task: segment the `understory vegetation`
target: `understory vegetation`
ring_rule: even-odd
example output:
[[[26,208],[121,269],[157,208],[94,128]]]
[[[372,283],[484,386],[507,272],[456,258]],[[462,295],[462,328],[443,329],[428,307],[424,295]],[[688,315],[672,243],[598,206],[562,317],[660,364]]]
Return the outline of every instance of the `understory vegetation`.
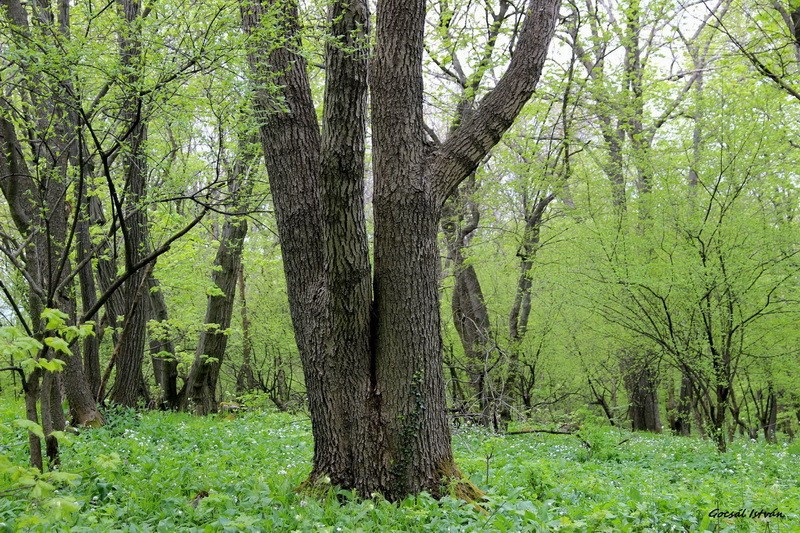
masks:
[[[327,488],[312,495],[294,490],[307,476],[313,449],[308,417],[260,409],[234,415],[198,418],[184,413],[142,412],[126,409],[106,411],[107,425],[73,436],[62,454],[61,475],[48,481],[52,489],[28,474],[26,432],[14,422],[23,418],[22,406],[6,400],[0,412],[0,531],[560,531],[793,531],[800,523],[800,446],[797,442],[773,444],[737,438],[726,454],[717,453],[711,440],[630,432],[596,424],[587,413],[576,435],[537,434],[497,435],[478,427],[464,427],[454,430],[453,441],[456,459],[464,475],[486,492],[485,501],[471,504],[450,496],[437,500],[424,493],[392,504],[380,497]],[[783,518],[714,518],[712,510],[776,510]]]

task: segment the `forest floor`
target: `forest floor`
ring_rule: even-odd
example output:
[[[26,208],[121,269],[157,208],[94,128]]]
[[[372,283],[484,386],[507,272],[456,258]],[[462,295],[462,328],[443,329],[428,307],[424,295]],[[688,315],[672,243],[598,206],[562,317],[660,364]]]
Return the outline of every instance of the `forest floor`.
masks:
[[[637,531],[800,531],[800,442],[773,445],[745,440],[736,441],[727,454],[717,454],[711,442],[695,438],[635,434],[611,428],[592,427],[581,431],[582,440],[572,435],[529,434],[498,436],[473,428],[455,430],[453,438],[457,461],[463,473],[487,493],[482,509],[451,497],[437,501],[424,494],[393,505],[376,495],[366,500],[332,488],[325,497],[316,498],[294,492],[310,469],[312,443],[308,418],[269,411],[253,411],[229,417],[199,418],[184,414],[156,412],[109,411],[109,424],[100,429],[83,431],[62,448],[63,463],[55,475],[31,476],[26,466],[27,436],[14,420],[23,417],[22,405],[4,399],[0,404],[0,531],[315,531]],[[716,516],[720,511],[746,515],[732,518]],[[751,517],[763,510],[784,516]]]

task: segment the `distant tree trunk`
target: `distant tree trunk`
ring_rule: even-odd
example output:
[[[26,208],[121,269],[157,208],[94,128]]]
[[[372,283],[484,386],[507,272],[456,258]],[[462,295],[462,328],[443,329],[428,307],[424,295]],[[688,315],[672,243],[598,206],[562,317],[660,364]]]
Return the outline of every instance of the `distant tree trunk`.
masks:
[[[661,424],[658,397],[658,379],[653,366],[651,353],[644,360],[638,355],[630,357],[623,357],[622,362],[623,382],[628,393],[629,407],[628,411],[633,431],[649,431],[657,433],[661,433]]]
[[[531,308],[532,288],[531,271],[540,242],[540,235],[543,218],[548,206],[555,198],[554,194],[543,195],[530,205],[526,193],[523,198],[523,206],[525,222],[522,241],[517,252],[520,262],[520,272],[518,278],[516,291],[509,315],[509,335],[511,343],[510,351],[509,372],[507,383],[509,389],[518,389],[522,396],[527,410],[531,410],[530,390],[525,390],[526,380],[521,376],[520,355],[520,346],[527,333],[528,324]],[[510,410],[506,409],[502,416],[506,420],[510,419]]]
[[[236,280],[239,273],[243,243],[247,230],[246,220],[229,217],[225,221],[219,247],[215,258],[212,279],[215,290],[209,295],[207,308],[204,322],[207,328],[200,332],[195,359],[189,372],[181,401],[181,407],[185,410],[193,407],[197,414],[204,415],[217,411],[215,394],[220,368],[225,355],[228,336],[227,330],[230,326],[236,287]]]
[[[100,249],[97,255],[96,277],[101,293],[107,293],[117,277],[118,263],[118,234],[119,230],[117,225],[117,232],[110,236],[109,242],[105,243]],[[103,320],[97,320],[101,327],[98,333],[101,339],[104,337],[107,329],[111,329],[112,345],[116,345],[118,338],[118,318],[126,312],[124,285],[113,292],[104,304],[105,316]],[[101,202],[96,196],[92,196],[89,200],[90,213],[95,224],[106,224],[106,219]],[[99,392],[95,389],[95,393]]]
[[[236,390],[237,395],[254,390],[256,385],[251,359],[252,349],[252,338],[250,328],[250,321],[248,315],[244,266],[241,262],[238,277],[238,291],[240,297],[243,339],[242,356],[242,363],[237,373]]]
[[[216,390],[220,369],[224,360],[228,337],[227,330],[231,324],[237,281],[241,274],[243,246],[248,227],[245,217],[228,215],[225,219],[219,247],[215,258],[212,277],[213,291],[208,298],[205,320],[206,329],[201,331],[194,361],[189,371],[180,400],[181,408],[185,410],[193,407],[197,414],[204,415],[217,411]],[[257,157],[254,139],[241,142],[237,161],[229,170],[228,183],[233,206],[241,212],[245,212],[255,182],[247,175]]]
[[[91,220],[88,200],[83,204],[76,230],[77,236],[77,251],[76,258],[79,263],[86,262],[80,270],[79,277],[82,309],[90,309],[97,302],[97,290],[91,261],[87,259],[92,247],[90,233]],[[100,337],[96,327],[94,334],[83,339],[83,359],[86,377],[93,400],[99,389],[101,378],[101,372],[99,354]]]
[[[447,240],[448,256],[454,279],[451,306],[454,324],[464,350],[467,374],[477,402],[480,414],[479,423],[487,428],[497,423],[497,410],[490,371],[494,361],[490,361],[491,337],[488,311],[484,302],[481,286],[473,265],[465,261],[464,252],[473,233],[478,227],[480,213],[477,206],[470,199],[462,199],[461,195],[468,195],[474,187],[474,175],[470,178],[473,187],[466,188],[462,187],[446,204],[447,215],[443,218],[442,227]],[[462,210],[468,211],[468,218],[463,220]]]
[[[777,396],[773,384],[769,383],[765,402],[761,414],[761,426],[764,432],[764,436],[766,441],[773,444],[777,442],[776,432],[777,424],[777,415],[778,409]]]
[[[172,409],[178,408],[178,390],[177,386],[178,372],[178,363],[175,352],[175,346],[171,336],[161,339],[151,336],[149,343],[156,384],[161,389],[161,396],[158,401],[162,408]],[[149,316],[153,320],[163,323],[168,320],[168,313],[163,293],[157,279],[150,274],[148,282],[148,289]],[[165,351],[169,356],[162,355]]]
[[[691,379],[686,372],[681,370],[681,380],[678,399],[672,407],[674,413],[671,428],[675,433],[684,436],[689,436],[691,433],[691,425],[692,389]],[[672,393],[674,397],[674,389]]]

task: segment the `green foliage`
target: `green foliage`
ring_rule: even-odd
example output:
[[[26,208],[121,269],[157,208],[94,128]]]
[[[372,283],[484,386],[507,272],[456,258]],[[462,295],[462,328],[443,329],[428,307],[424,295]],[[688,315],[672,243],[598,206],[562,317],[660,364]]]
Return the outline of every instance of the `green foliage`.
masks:
[[[788,516],[781,520],[772,519],[771,527],[790,527],[800,519],[800,457],[786,448],[737,440],[728,456],[715,453],[712,443],[700,439],[642,435],[584,427],[580,434],[595,446],[614,443],[615,456],[599,453],[584,459],[585,445],[572,435],[529,435],[499,436],[472,429],[457,432],[454,437],[456,459],[464,475],[486,491],[485,512],[449,496],[437,501],[425,493],[392,505],[376,495],[366,500],[331,486],[315,497],[293,492],[307,475],[313,450],[308,419],[275,412],[253,410],[231,420],[172,413],[139,413],[124,408],[106,412],[107,426],[79,434],[63,455],[62,470],[29,478],[27,492],[0,498],[0,528],[40,531],[106,531],[134,527],[139,531],[540,531],[763,531],[766,521],[743,519],[710,520],[707,513],[716,508],[778,508]],[[5,464],[24,465],[24,453],[20,453],[24,431],[0,430],[0,455],[6,454]],[[37,482],[43,492],[39,499],[28,497]],[[487,454],[491,454],[489,484],[484,481]],[[8,406],[1,414],[7,419],[15,416]],[[46,483],[59,490],[46,497]],[[81,472],[79,477],[60,472]]]
[[[58,520],[66,519],[70,514],[78,509],[75,499],[58,493],[79,486],[82,480],[81,475],[61,469],[53,469],[43,472],[27,463],[24,444],[27,440],[29,431],[40,438],[45,438],[41,425],[26,419],[16,418],[10,403],[0,411],[0,531],[6,531],[3,517],[4,498],[24,502],[30,510],[51,516]],[[72,438],[63,432],[56,431],[51,433],[62,444],[71,444]],[[27,523],[28,516],[21,516],[17,526],[24,527]]]

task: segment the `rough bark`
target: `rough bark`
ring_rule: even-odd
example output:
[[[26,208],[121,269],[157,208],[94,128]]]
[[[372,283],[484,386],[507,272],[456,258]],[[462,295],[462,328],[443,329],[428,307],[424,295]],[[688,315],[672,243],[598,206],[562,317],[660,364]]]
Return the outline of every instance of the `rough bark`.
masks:
[[[270,93],[260,91],[259,105],[264,123],[262,135],[284,259],[291,312],[304,369],[315,442],[313,480],[326,473],[334,483],[366,493],[378,490],[393,500],[425,489],[440,495],[443,481],[459,475],[453,461],[445,409],[437,285],[439,208],[448,195],[476,166],[509,126],[535,87],[553,29],[558,1],[531,2],[514,60],[495,90],[483,100],[473,120],[465,121],[429,161],[423,145],[421,60],[425,2],[389,0],[378,3],[377,43],[372,74],[375,192],[374,305],[369,314],[368,271],[365,267],[366,233],[359,227],[363,211],[358,162],[341,164],[341,172],[329,173],[327,146],[340,146],[353,158],[364,158],[359,142],[338,136],[363,121],[362,101],[360,55],[350,54],[338,64],[335,49],[326,51],[330,91],[326,88],[325,139],[319,137],[303,58],[292,51],[298,44],[296,3],[278,3],[282,17],[276,29],[282,36],[280,47],[261,41],[261,53],[249,57],[258,80],[279,84],[284,109],[277,113]],[[331,22],[346,21],[335,33],[351,39],[365,30],[366,2],[333,3]],[[272,1],[243,7],[244,28],[257,37]],[[341,97],[347,109],[337,112],[334,102]],[[345,311],[365,320],[343,317]],[[349,87],[335,87],[343,78]],[[352,338],[352,347],[338,344]],[[358,122],[342,124],[350,116]]]
[[[257,91],[256,107],[261,123],[262,144],[273,198],[287,285],[287,292],[296,341],[302,360],[314,441],[314,476],[328,475],[336,482],[351,480],[352,468],[348,450],[340,450],[339,445],[346,430],[339,420],[330,417],[326,395],[331,387],[325,380],[327,359],[323,340],[328,332],[328,312],[324,270],[323,228],[321,191],[319,185],[321,139],[314,110],[304,57],[296,52],[300,47],[297,5],[293,2],[242,2],[243,27],[256,43],[258,51],[250,54],[249,59],[255,83],[259,86],[277,85],[285,107],[280,109],[271,90]],[[273,31],[282,36],[283,46],[275,46],[268,34]],[[274,7],[277,20],[270,14]]]
[[[371,334],[372,285],[364,206],[365,149],[369,61],[370,15],[368,1],[336,1],[329,6],[328,17],[330,32],[336,38],[326,43],[326,76],[321,146],[321,190],[322,196],[325,276],[329,323],[324,369],[328,390],[326,394],[332,400],[329,414],[335,421],[339,450],[346,450],[345,463],[339,460],[339,453],[332,454],[330,448],[315,469],[319,472],[336,472],[335,478],[367,494],[382,485],[376,483],[375,470],[381,467],[381,430],[378,426],[378,411],[380,403]]]
[[[126,191],[125,203],[127,208],[124,214],[118,213],[120,226],[125,228],[124,237],[126,269],[130,269],[148,255],[148,226],[146,210],[143,204],[146,198],[147,162],[144,146],[147,134],[147,125],[142,115],[142,97],[135,92],[127,96],[123,104],[122,119],[130,133],[127,139],[127,149],[123,162]],[[125,327],[128,331],[126,340],[121,346],[116,362],[116,374],[110,401],[133,408],[145,395],[145,385],[142,371],[146,334],[146,316],[147,306],[142,304],[128,308],[133,312],[125,315]],[[135,88],[140,79],[141,57],[141,29],[137,27],[141,14],[141,2],[137,0],[117,0],[118,8],[126,24],[119,38],[120,57],[128,87]],[[138,299],[137,291],[142,287],[145,273],[140,268],[124,284],[124,301],[131,302]]]

